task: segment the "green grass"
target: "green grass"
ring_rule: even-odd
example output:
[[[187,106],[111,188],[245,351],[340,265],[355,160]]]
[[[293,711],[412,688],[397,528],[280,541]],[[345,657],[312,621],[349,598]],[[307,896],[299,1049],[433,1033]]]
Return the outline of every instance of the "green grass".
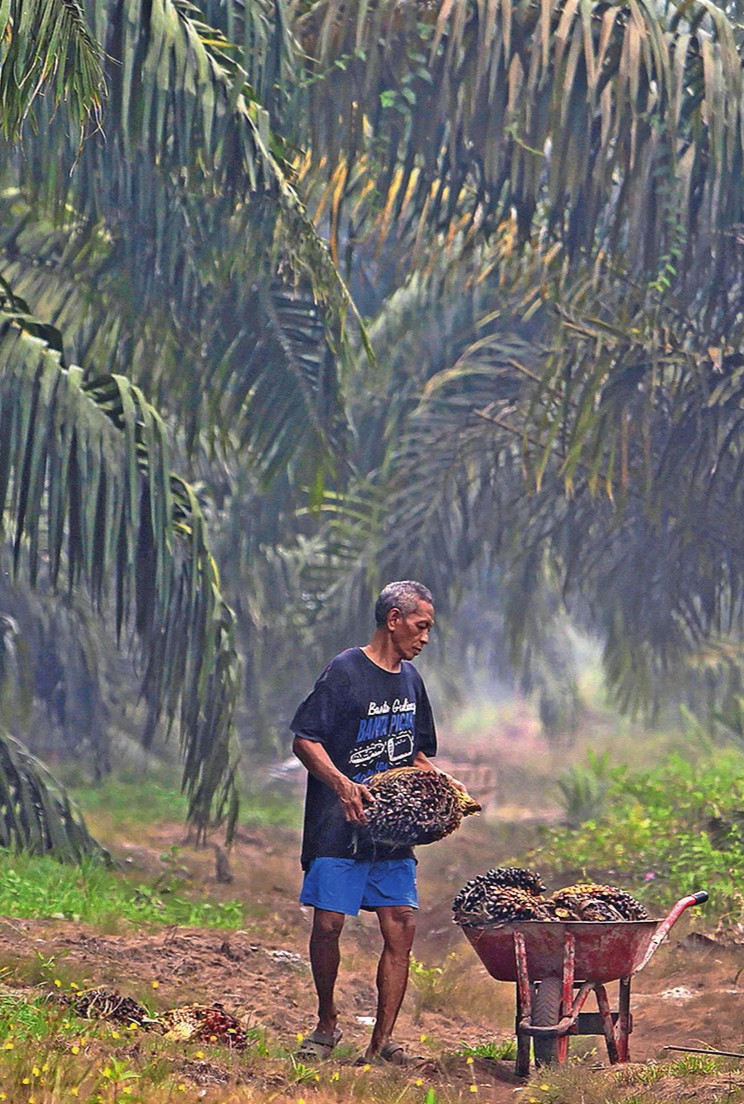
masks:
[[[111,776],[97,784],[81,784],[70,787],[70,792],[91,824],[113,825],[117,832],[131,832],[144,827],[169,822],[185,822],[188,803],[174,778],[153,778],[122,774]],[[289,796],[270,788],[251,788],[242,790],[239,823],[247,827],[281,827],[300,828],[302,821],[302,798],[293,794]]]
[[[187,813],[187,800],[173,780],[160,780],[150,777],[122,775],[112,776],[97,784],[87,784],[71,787],[71,793],[85,815],[97,820],[102,817],[116,825],[118,830],[126,830],[168,821],[184,821]]]
[[[472,1045],[463,1044],[456,1053],[466,1057],[477,1057],[500,1061],[515,1061],[517,1052],[517,1044],[514,1038],[499,1040],[495,1039]]]
[[[23,999],[3,992],[0,996],[0,1048],[10,1037],[15,1042],[22,1042],[30,1040],[48,1038],[51,1034],[58,1035],[61,1029],[70,1025],[69,1018],[62,1015],[58,1007],[52,1009],[45,998]]]
[[[82,921],[107,928],[128,922],[134,925],[151,924],[176,924],[212,927],[238,928],[244,923],[244,907],[239,901],[207,902],[191,899],[180,891],[176,879],[170,884],[141,884],[116,870],[91,861],[75,866],[64,865],[51,858],[0,852],[0,914],[23,918],[49,917]]]
[[[299,829],[302,825],[303,813],[303,796],[292,794],[288,796],[281,792],[268,788],[263,790],[244,792],[241,796],[240,814],[239,823],[248,827],[271,827]]]

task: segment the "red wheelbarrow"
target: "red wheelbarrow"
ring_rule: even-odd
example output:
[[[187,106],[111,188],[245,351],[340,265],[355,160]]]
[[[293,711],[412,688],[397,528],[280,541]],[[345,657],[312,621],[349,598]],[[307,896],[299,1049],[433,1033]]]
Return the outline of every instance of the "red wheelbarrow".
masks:
[[[631,977],[645,967],[680,915],[689,907],[707,901],[708,893],[703,891],[681,898],[664,919],[637,921],[524,921],[481,927],[461,926],[490,975],[497,980],[517,982],[516,1032],[517,1036],[516,1074],[524,1078],[529,1074],[531,1038],[536,1065],[566,1062],[569,1035],[604,1035],[610,1063],[629,1062],[629,1036],[631,1032],[630,995]],[[619,980],[618,1011],[612,1011],[604,984]],[[598,1013],[584,1013],[580,1011],[593,990],[597,1001]]]

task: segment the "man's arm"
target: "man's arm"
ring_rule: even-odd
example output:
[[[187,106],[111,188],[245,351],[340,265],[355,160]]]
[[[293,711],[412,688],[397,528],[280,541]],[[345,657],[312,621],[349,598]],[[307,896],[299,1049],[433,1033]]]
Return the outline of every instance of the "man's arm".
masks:
[[[367,823],[363,806],[374,803],[374,797],[366,786],[355,783],[341,772],[333,763],[322,744],[296,735],[292,747],[293,752],[308,771],[331,789],[338,797],[342,806],[344,817],[348,822],[361,825]]]

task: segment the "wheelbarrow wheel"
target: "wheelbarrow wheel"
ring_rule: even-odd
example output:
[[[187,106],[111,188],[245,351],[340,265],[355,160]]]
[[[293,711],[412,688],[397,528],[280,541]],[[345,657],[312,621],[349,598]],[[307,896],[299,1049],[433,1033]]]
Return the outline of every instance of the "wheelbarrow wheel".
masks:
[[[547,977],[540,982],[534,994],[532,1009],[532,1026],[556,1026],[560,1019],[563,983],[561,977]],[[533,1037],[533,1044],[535,1064],[539,1067],[558,1063],[558,1036],[544,1035]]]

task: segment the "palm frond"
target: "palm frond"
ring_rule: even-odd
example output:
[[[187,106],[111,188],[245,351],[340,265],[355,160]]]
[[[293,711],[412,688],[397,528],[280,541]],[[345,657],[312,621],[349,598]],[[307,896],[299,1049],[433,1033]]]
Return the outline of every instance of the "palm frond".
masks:
[[[311,277],[317,300],[343,316],[350,307],[349,297],[286,174],[280,139],[270,130],[268,114],[257,99],[245,73],[230,56],[228,40],[206,24],[189,0],[158,0],[139,11],[112,3],[97,3],[92,21],[106,52],[108,94],[102,132],[91,136],[81,149],[71,140],[63,118],[40,116],[40,130],[23,158],[16,158],[15,170],[29,192],[59,213],[67,203],[78,216],[97,224],[101,219],[126,253],[131,268],[141,279],[141,298],[162,290],[163,279],[182,288],[182,302],[188,288],[209,285],[214,272],[201,268],[193,248],[231,220],[231,231],[247,253],[254,280],[262,272],[274,277],[279,259],[293,273]]]
[[[80,128],[88,117],[100,113],[104,88],[101,49],[91,34],[83,5],[76,0],[4,0],[0,5],[0,130],[6,139],[14,140],[19,137],[23,122],[33,110],[34,103],[42,93],[49,94],[54,105],[64,104]]]
[[[233,615],[222,598],[218,574],[207,543],[204,517],[194,490],[170,471],[165,426],[139,390],[120,375],[85,379],[80,368],[67,367],[20,302],[6,293],[0,316],[0,516],[17,564],[25,562],[32,586],[44,567],[52,584],[85,585],[100,608],[112,604],[118,634],[132,624],[145,658],[144,690],[156,716],[162,709],[170,720],[178,716],[184,760],[183,784],[191,800],[190,817],[203,830],[216,794],[222,803],[230,799],[233,783],[230,744],[232,708],[237,690],[238,662],[233,643]]]
[[[110,857],[89,833],[81,814],[66,792],[52,776],[42,762],[29,753],[15,738],[0,730],[0,847],[18,851],[23,850],[35,854],[49,854],[62,861],[76,863],[88,855],[106,859]]]
[[[199,6],[208,25],[221,29],[228,44],[226,48],[244,70],[257,99],[269,113],[273,132],[287,137],[284,130],[285,112],[296,78],[298,48],[292,33],[290,0],[206,0]]]
[[[741,500],[743,386],[740,326],[721,347],[711,347],[704,321],[613,269],[569,279],[560,249],[528,250],[512,265],[508,251],[478,260],[491,276],[468,282],[470,257],[447,276],[418,283],[420,334],[405,295],[389,300],[387,316],[371,331],[392,341],[378,350],[384,364],[413,346],[421,349],[421,401],[413,413],[391,404],[390,439],[398,440],[394,454],[384,454],[351,499],[329,504],[327,587],[338,586],[344,570],[418,573],[452,601],[459,579],[474,567],[496,571],[515,652],[540,636],[539,584],[547,563],[574,615],[605,641],[605,667],[623,707],[657,701],[689,671],[689,660],[706,641],[740,632],[744,621],[744,504]],[[394,313],[401,306],[410,331],[402,336]],[[451,286],[458,287],[457,309],[449,307]],[[438,324],[427,304],[440,311]]]
[[[228,436],[244,450],[245,459],[268,479],[288,463],[329,465],[329,457],[343,455],[348,438],[337,357],[329,341],[327,313],[317,300],[308,281],[254,279],[253,254],[230,236],[200,244],[199,268],[210,273],[208,288],[193,289],[186,305],[155,296],[145,304],[137,294],[135,277],[112,237],[73,218],[59,227],[43,220],[16,191],[0,197],[0,257],[6,277],[17,291],[64,332],[68,355],[91,373],[129,374],[129,365],[136,365],[136,382],[167,411],[184,412],[179,420],[185,434],[191,440],[206,425],[219,442]]]
[[[697,3],[662,8],[646,2],[577,4],[574,0],[522,3],[438,2],[404,5],[388,0],[358,6],[343,0],[320,0],[297,16],[296,30],[308,54],[308,113],[315,173],[328,181],[329,226],[338,227],[337,240],[359,240],[359,228],[373,225],[384,236],[467,230],[489,234],[511,208],[516,211],[521,233],[527,237],[536,218],[576,257],[599,248],[624,256],[633,271],[654,271],[687,242],[706,271],[716,270],[728,243],[720,236],[742,219],[741,64],[731,23],[713,4]]]

